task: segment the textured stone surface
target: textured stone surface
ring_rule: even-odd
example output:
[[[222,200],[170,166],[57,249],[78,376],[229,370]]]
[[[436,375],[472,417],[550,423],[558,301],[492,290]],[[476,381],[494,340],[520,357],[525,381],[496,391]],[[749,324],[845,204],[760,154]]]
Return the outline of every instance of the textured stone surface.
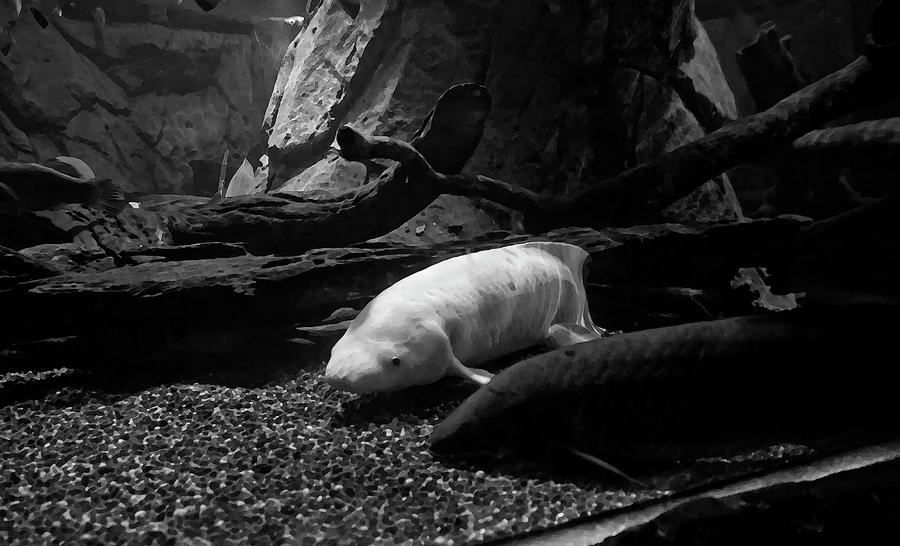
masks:
[[[287,39],[298,28],[258,17],[257,27],[186,9],[194,3],[186,2],[181,10],[162,2],[88,2],[106,8],[106,25],[98,26],[90,15],[92,7],[86,5],[52,18],[49,26],[42,30],[30,13],[23,14],[11,32],[15,43],[8,56],[0,57],[0,111],[0,133],[11,136],[0,148],[0,154],[11,159],[42,161],[62,154],[82,158],[101,178],[108,177],[121,182],[127,189],[142,192],[175,192],[211,195],[216,189],[223,150],[230,152],[229,172],[233,174],[256,139],[256,134]]]
[[[163,358],[186,352],[201,360],[220,350],[219,343],[228,343],[228,354],[217,356],[220,360],[239,361],[256,352],[264,341],[274,347],[288,340],[295,324],[317,324],[342,306],[360,309],[375,295],[403,277],[454,255],[531,240],[534,236],[509,236],[503,232],[476,241],[456,242],[425,247],[383,242],[361,243],[353,247],[314,250],[295,257],[237,256],[163,263],[152,261],[101,272],[73,273],[32,286],[23,286],[18,293],[0,293],[0,305],[21,309],[20,321],[0,331],[0,344],[75,335],[79,338],[67,347],[69,355],[90,354],[89,366],[110,362],[119,367],[122,349],[140,353],[128,361]],[[695,229],[674,224],[596,231],[572,229],[550,232],[539,239],[564,241],[584,247],[592,256],[588,280],[596,283],[637,286],[726,287],[739,266],[767,266],[777,259],[805,222],[786,218]],[[143,256],[165,258],[162,253],[136,249],[120,252],[127,257]],[[92,321],[84,322],[84,308],[92,309]],[[124,314],[132,318],[123,330],[120,320]],[[179,252],[179,247],[169,247],[165,253]],[[62,262],[62,269],[78,269]],[[189,305],[191,313],[182,312]]]
[[[717,49],[726,78],[735,95],[739,111],[743,114],[755,112],[755,106],[737,64],[735,52],[755,39],[758,26],[769,20],[774,22],[782,35],[790,34],[793,38],[790,49],[802,74],[809,81],[813,81],[845,65],[861,52],[870,19],[879,0],[697,0],[697,12]]]
[[[633,7],[623,11],[610,29],[608,3],[572,4],[551,13],[546,3],[465,1],[450,4],[432,0],[420,2],[378,0],[367,2],[353,22],[336,0],[325,0],[287,51],[263,125],[270,160],[269,187],[295,191],[354,188],[366,180],[366,170],[337,159],[331,149],[338,126],[348,124],[364,133],[410,139],[421,125],[430,106],[451,85],[466,81],[484,82],[495,100],[483,137],[467,169],[536,190],[570,191],[705,133],[669,85],[626,69],[617,69],[605,56],[604,46],[629,47],[647,69],[664,73],[679,67],[725,117],[734,117],[736,109],[709,38],[692,17],[689,2]],[[665,41],[674,65],[654,52],[654,44]],[[720,181],[712,199],[730,204]],[[670,218],[695,220],[709,215],[678,212]],[[740,217],[740,211],[715,211],[715,219]],[[265,152],[259,149],[251,163]]]

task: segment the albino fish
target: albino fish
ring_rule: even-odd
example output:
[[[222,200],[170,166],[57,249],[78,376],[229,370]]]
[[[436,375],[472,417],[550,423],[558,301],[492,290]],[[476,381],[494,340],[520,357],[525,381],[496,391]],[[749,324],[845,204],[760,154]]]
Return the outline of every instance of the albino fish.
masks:
[[[325,381],[335,388],[361,394],[392,391],[415,385],[432,383],[447,375],[458,375],[481,385],[486,384],[492,376],[489,372],[471,367],[547,341],[557,345],[568,345],[601,337],[606,333],[594,325],[589,313],[582,273],[588,254],[584,249],[566,243],[528,242],[450,258],[400,280],[373,299],[351,323],[348,330],[333,348],[325,372]]]

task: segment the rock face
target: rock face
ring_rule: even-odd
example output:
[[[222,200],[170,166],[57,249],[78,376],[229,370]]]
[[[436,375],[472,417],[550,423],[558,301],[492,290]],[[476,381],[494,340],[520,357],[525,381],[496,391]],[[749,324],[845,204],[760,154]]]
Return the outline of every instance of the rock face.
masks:
[[[770,20],[775,23],[782,36],[790,34],[793,38],[790,49],[803,76],[811,82],[845,65],[858,55],[861,50],[870,19],[879,0],[697,0],[696,10],[718,51],[724,72],[737,100],[741,115],[754,112],[756,107],[743,79],[735,57],[737,51],[754,40],[759,26]]]
[[[178,3],[146,0],[126,3],[110,1],[85,1],[50,18],[50,24],[42,29],[31,13],[25,12],[12,29],[13,47],[0,63],[0,155],[7,159],[41,162],[60,155],[75,156],[85,161],[98,175],[120,181],[129,191],[210,195],[216,191],[224,150],[229,152],[228,173],[235,173],[254,141],[284,49],[300,27],[259,17],[254,21],[229,19],[201,12],[193,2]]]
[[[573,2],[558,10],[543,2],[467,0],[456,2],[392,0],[368,0],[354,19],[335,0],[324,0],[287,51],[263,125],[263,145],[247,163],[260,165],[262,155],[268,154],[268,191],[345,190],[366,182],[365,168],[338,158],[332,146],[337,128],[346,123],[365,133],[411,139],[439,95],[450,86],[467,80],[484,84],[495,100],[481,141],[466,169],[536,190],[571,191],[605,175],[613,174],[705,134],[704,126],[664,77],[679,69],[691,79],[695,89],[727,118],[736,116],[735,103],[710,40],[693,15],[692,2],[640,3],[610,17],[611,2]],[[740,217],[735,201],[729,201],[728,181],[718,180],[703,190],[714,201],[728,203],[713,219]]]

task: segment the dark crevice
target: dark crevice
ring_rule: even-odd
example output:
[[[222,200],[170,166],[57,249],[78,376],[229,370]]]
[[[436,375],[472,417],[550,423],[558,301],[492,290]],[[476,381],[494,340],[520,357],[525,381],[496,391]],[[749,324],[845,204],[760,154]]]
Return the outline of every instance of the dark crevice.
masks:
[[[704,94],[697,91],[692,79],[680,69],[676,69],[668,74],[632,63],[622,62],[621,68],[633,70],[643,75],[668,85],[678,96],[684,105],[694,116],[707,134],[721,127],[730,120],[721,113],[715,103]]]

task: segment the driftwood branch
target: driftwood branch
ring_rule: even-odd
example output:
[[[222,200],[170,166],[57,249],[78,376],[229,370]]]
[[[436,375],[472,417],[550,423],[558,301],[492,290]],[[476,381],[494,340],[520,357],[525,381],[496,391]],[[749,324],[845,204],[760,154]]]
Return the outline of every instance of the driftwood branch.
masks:
[[[421,211],[442,193],[485,198],[525,213],[525,228],[533,234],[564,226],[599,227],[634,224],[671,204],[730,167],[776,151],[828,121],[898,94],[900,83],[891,69],[900,61],[898,47],[889,31],[880,31],[872,36],[867,52],[846,67],[798,91],[767,110],[726,125],[700,139],[635,168],[597,182],[576,195],[564,196],[541,195],[489,177],[435,172],[428,159],[412,145],[391,138],[366,136],[346,126],[339,130],[337,138],[343,156],[348,160],[395,159],[402,167],[388,169],[378,179],[352,192],[325,198],[280,194],[235,197],[216,204],[158,208],[177,244],[211,241],[244,242],[250,252],[294,254],[313,248],[344,246],[385,234]],[[434,134],[428,147],[439,151],[440,135]],[[798,151],[812,148],[810,139],[797,143]],[[483,97],[470,103],[486,108]],[[882,9],[881,18],[894,17]],[[446,129],[446,121],[435,124]]]
[[[871,43],[866,53],[842,69],[798,91],[767,110],[731,123],[696,141],[687,144],[661,157],[616,176],[600,181],[576,195],[559,199],[552,207],[558,218],[565,218],[569,224],[596,227],[615,225],[627,225],[643,215],[657,211],[694,190],[707,180],[738,164],[772,151],[791,142],[828,121],[897,95],[900,90],[900,82],[893,74],[893,69],[900,60],[900,45]],[[548,224],[539,222],[530,228],[546,228]],[[552,223],[553,217],[544,217],[542,221]]]
[[[108,362],[121,365],[123,353],[131,361],[160,355],[220,353],[217,358],[236,357],[291,337],[297,324],[318,324],[339,308],[361,309],[372,297],[401,278],[441,260],[468,252],[536,239],[566,241],[584,247],[592,256],[588,281],[606,285],[710,287],[727,285],[738,267],[766,266],[783,254],[779,249],[791,243],[806,220],[789,217],[707,228],[665,225],[603,230],[567,229],[536,237],[517,236],[449,243],[431,249],[372,243],[349,248],[321,249],[291,258],[246,256],[177,262],[152,262],[99,272],[63,274],[0,293],[0,306],[17,310],[17,321],[0,331],[0,347],[9,350],[47,338],[71,338],[63,352],[67,361]],[[90,320],[86,320],[85,310],[90,309]]]
[[[540,195],[487,177],[445,176],[435,172],[412,147],[398,140],[384,137],[367,137],[345,127],[339,142],[346,158],[354,160],[390,158],[409,166],[411,179],[424,178],[422,185],[446,193],[487,198],[525,213],[527,230],[537,232],[567,225],[595,227],[635,224],[640,218],[658,211],[694,190],[707,180],[740,163],[774,152],[831,120],[900,93],[900,83],[892,76],[890,62],[900,62],[897,45],[881,46],[871,42],[867,53],[844,68],[796,92],[766,111],[735,121],[699,139],[638,167],[601,181],[573,196]],[[792,148],[804,153],[823,146],[853,139],[852,129],[817,133],[801,139]],[[869,133],[867,148],[885,150],[891,147],[891,139],[886,134],[891,124],[887,122],[882,126],[873,125],[857,127]]]
[[[813,131],[794,141],[778,156],[784,159],[789,157],[795,160],[839,165],[870,164],[885,166],[896,166],[900,161],[900,118],[894,118],[873,120]]]
[[[466,83],[451,87],[440,97],[411,144],[399,144],[380,137],[365,139],[348,129],[341,129],[337,136],[345,149],[343,154],[363,161],[367,156],[399,157],[406,167],[388,169],[375,181],[339,195],[323,197],[283,193],[237,197],[198,205],[162,204],[153,209],[164,216],[175,243],[180,244],[217,241],[245,243],[251,253],[297,254],[312,248],[344,246],[382,235],[398,227],[421,211],[440,195],[441,190],[424,182],[437,176],[431,165],[438,165],[450,172],[458,171],[468,159],[480,139],[491,105],[490,93],[483,85]],[[411,169],[416,176],[406,176]]]

